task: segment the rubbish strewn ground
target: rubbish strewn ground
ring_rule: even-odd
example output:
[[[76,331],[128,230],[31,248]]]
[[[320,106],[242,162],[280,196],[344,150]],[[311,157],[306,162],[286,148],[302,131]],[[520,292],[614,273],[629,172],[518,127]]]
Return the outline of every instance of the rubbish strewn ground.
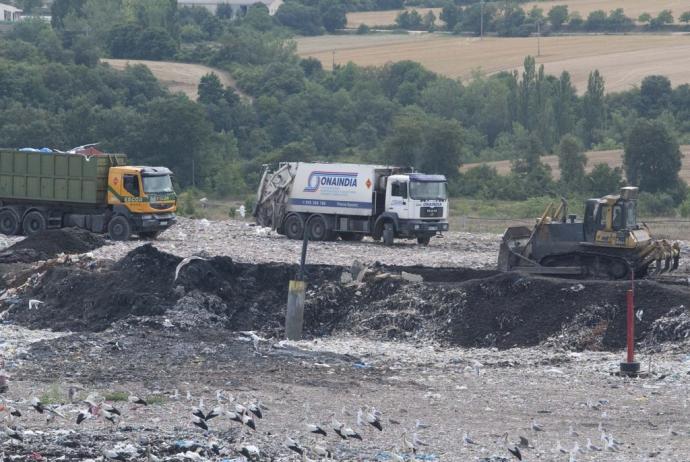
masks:
[[[106,244],[88,252],[32,262],[6,264],[0,268],[0,350],[11,378],[6,403],[21,409],[24,415],[13,422],[26,436],[21,443],[4,438],[0,451],[19,460],[82,460],[100,458],[103,449],[128,448],[132,460],[145,460],[146,451],[171,460],[233,460],[240,440],[260,446],[263,460],[292,460],[283,442],[288,435],[309,446],[315,438],[306,433],[305,422],[320,422],[330,435],[319,443],[334,450],[337,460],[392,460],[389,452],[404,453],[400,438],[404,428],[429,444],[418,448],[417,460],[511,460],[501,436],[506,431],[513,442],[521,435],[529,438],[531,448],[522,448],[526,460],[565,461],[570,456],[556,450],[557,441],[570,452],[574,444],[604,446],[598,424],[622,443],[618,451],[584,451],[575,460],[685,460],[690,458],[689,388],[690,384],[690,288],[678,277],[672,284],[644,280],[637,284],[637,341],[645,377],[631,380],[615,376],[622,355],[626,282],[563,280],[496,273],[487,263],[495,259],[493,237],[452,234],[426,248],[403,243],[394,251],[372,242],[315,244],[309,256],[305,342],[281,342],[287,282],[298,268],[288,257],[298,244],[242,224],[184,221],[183,227],[165,232],[161,241]],[[191,424],[191,408],[203,397],[208,410],[219,404],[229,409],[259,398],[268,408],[254,431],[221,417],[210,421],[208,435]],[[115,425],[100,419],[74,423],[84,396],[96,390],[123,409],[123,419]],[[357,408],[368,404],[382,411],[383,432],[355,425]],[[59,406],[64,417],[48,422],[26,402],[34,395]],[[340,441],[329,428],[330,414],[361,432],[363,441]],[[429,255],[445,253],[445,262],[466,262],[454,268],[429,268]],[[140,408],[120,401],[130,393],[149,398],[150,406]],[[238,332],[252,330],[260,336],[256,350],[250,338]],[[223,239],[206,228],[239,231]],[[225,449],[214,454],[208,439],[217,439]],[[543,433],[530,429],[532,417],[544,427]],[[464,431],[478,444],[463,443]],[[430,428],[414,428],[417,418]],[[193,238],[180,236],[199,227]],[[570,425],[580,436],[570,436]]]

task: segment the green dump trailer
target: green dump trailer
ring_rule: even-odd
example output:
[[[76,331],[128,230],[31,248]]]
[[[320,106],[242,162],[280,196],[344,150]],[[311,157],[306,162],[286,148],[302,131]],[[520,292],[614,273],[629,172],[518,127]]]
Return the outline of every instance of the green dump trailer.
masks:
[[[46,229],[77,226],[96,232],[108,232],[113,239],[127,239],[132,234],[153,238],[161,231],[175,222],[176,199],[170,178],[172,173],[165,167],[135,167],[127,165],[127,157],[123,154],[108,154],[91,151],[71,153],[27,151],[7,149],[0,149],[0,233],[8,235],[21,234],[32,234]]]

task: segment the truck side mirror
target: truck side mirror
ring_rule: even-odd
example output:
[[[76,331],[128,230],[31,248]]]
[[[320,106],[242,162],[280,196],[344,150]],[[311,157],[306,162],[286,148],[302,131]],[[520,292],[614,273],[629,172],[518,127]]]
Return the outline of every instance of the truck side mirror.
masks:
[[[408,183],[400,183],[400,195],[404,198],[402,199],[407,199],[408,197]]]

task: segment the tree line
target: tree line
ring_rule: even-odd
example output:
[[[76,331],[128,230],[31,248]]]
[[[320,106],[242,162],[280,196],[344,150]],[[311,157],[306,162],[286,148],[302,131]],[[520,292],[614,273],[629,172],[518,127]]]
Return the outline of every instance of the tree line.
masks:
[[[436,75],[416,62],[404,61],[379,67],[360,67],[351,63],[326,70],[319,60],[299,58],[283,27],[270,20],[264,7],[250,8],[246,16],[226,21],[212,46],[206,41],[188,43],[180,53],[182,57],[230,71],[247,98],[240,97],[234,88],[224,87],[214,73],[201,79],[198,102],[164,91],[146,68],[135,65],[120,73],[97,61],[108,52],[107,44],[94,37],[93,27],[85,29],[74,25],[108,12],[113,3],[106,2],[80,19],[68,12],[60,25],[57,18],[52,27],[42,22],[23,22],[0,41],[0,138],[9,146],[44,146],[64,148],[100,140],[102,149],[127,152],[136,162],[165,165],[175,170],[180,188],[194,186],[219,195],[240,195],[254,190],[262,164],[292,160],[378,162],[411,165],[423,171],[448,175],[453,193],[482,198],[518,199],[545,194],[547,190],[562,189],[578,194],[603,194],[613,192],[625,177],[675,206],[685,199],[684,184],[668,173],[677,167],[677,143],[689,141],[690,85],[673,88],[665,76],[649,76],[639,88],[607,95],[604,77],[594,70],[584,93],[579,96],[567,72],[557,76],[548,75],[528,56],[521,72],[503,72],[489,77],[478,74],[466,83]],[[165,21],[173,21],[181,34],[187,24],[202,28],[204,15],[182,9],[172,16],[165,15],[168,3],[160,0],[158,13],[147,8],[117,13],[136,16],[143,30],[157,29]],[[591,174],[584,174],[582,150],[622,147],[626,145],[646,147],[642,154],[631,152],[624,171],[598,165]],[[511,160],[514,172],[507,178],[499,177],[493,169],[483,168],[460,174],[457,167],[462,163],[501,159]],[[558,184],[539,157],[550,152],[563,155],[563,174]],[[656,129],[655,141],[667,145],[629,141],[632,135]],[[668,158],[662,169],[643,166]],[[669,155],[646,156],[651,148]],[[85,5],[97,5],[99,0],[88,0]]]

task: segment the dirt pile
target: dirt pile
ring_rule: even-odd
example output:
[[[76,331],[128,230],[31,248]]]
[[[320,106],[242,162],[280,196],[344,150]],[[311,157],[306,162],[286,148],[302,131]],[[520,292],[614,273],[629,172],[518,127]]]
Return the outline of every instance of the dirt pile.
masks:
[[[88,252],[97,249],[106,243],[104,238],[85,230],[77,228],[65,228],[47,230],[31,235],[0,252],[0,263],[29,263],[41,260],[46,260],[54,257],[61,253],[70,254],[76,254]]]
[[[570,349],[607,349],[623,347],[625,340],[625,295],[629,285],[625,282],[563,280],[489,271],[458,269],[405,268],[405,272],[424,276],[424,282],[410,282],[414,277],[401,275],[403,268],[374,267],[365,272],[362,283],[340,278],[345,269],[337,266],[309,266],[307,300],[305,308],[305,331],[307,335],[320,336],[338,332],[388,339],[432,340],[455,345],[507,348],[548,343]],[[40,283],[13,305],[5,318],[29,327],[79,331],[100,331],[123,319],[185,329],[220,327],[235,330],[256,330],[281,338],[288,282],[297,272],[297,265],[237,263],[228,257],[196,258],[186,260],[160,251],[149,244],[133,250],[118,262],[96,271],[65,265],[48,268]],[[690,288],[640,280],[637,284],[636,305],[640,319],[636,327],[638,340],[647,342],[678,341],[690,337]],[[29,309],[28,299],[38,299],[45,304]]]

